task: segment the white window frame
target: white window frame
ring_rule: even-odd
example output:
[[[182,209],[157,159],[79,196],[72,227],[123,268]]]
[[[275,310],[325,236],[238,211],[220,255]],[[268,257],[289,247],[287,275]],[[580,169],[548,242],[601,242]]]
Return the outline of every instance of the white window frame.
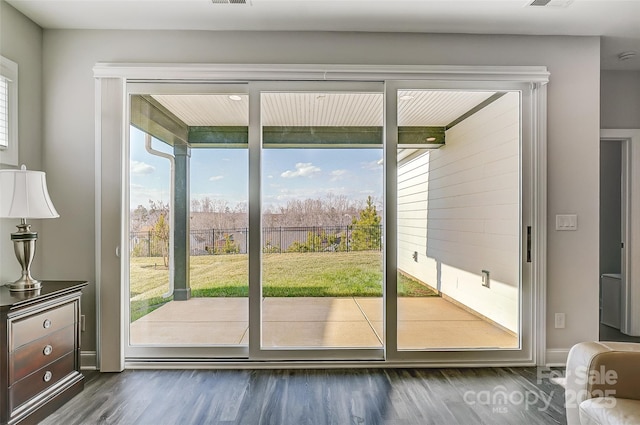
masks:
[[[7,94],[8,98],[7,107],[8,142],[7,147],[0,145],[0,164],[14,166],[18,166],[18,64],[2,56],[0,56],[0,76],[8,81]]]

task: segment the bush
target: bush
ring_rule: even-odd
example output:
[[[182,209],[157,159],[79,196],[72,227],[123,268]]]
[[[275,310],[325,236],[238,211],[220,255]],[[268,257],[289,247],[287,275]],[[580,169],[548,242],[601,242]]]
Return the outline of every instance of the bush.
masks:
[[[281,247],[278,245],[271,245],[270,241],[269,243],[268,241],[267,243],[263,248],[263,253],[281,253]]]

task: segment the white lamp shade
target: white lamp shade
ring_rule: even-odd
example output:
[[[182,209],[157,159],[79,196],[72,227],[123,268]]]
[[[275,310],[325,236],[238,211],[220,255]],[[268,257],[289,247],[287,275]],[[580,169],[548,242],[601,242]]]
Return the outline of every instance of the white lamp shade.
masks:
[[[26,170],[24,164],[20,170],[0,170],[0,217],[5,218],[27,218],[32,219],[55,218],[59,216],[51,200],[47,189],[45,172]]]

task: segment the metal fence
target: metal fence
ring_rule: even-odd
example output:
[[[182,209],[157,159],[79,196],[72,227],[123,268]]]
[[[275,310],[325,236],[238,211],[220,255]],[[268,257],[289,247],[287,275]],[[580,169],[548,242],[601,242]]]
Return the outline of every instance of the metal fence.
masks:
[[[339,252],[373,250],[382,250],[382,226],[369,226],[349,225],[345,226],[272,227],[267,227],[262,229],[263,252],[268,253],[303,252]],[[221,229],[191,230],[190,235],[190,251],[192,256],[222,254],[246,254],[248,245],[248,228],[235,228],[233,229]],[[152,231],[130,232],[130,256],[135,257],[161,257],[168,247],[168,241],[157,237]]]

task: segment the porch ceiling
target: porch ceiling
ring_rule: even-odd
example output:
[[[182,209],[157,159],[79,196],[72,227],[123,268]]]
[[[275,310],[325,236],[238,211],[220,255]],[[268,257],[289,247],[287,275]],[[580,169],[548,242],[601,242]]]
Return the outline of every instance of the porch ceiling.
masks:
[[[384,96],[380,93],[350,93],[292,92],[287,93],[263,93],[263,110],[262,125],[267,126],[317,126],[340,127],[379,127],[383,125]],[[495,92],[477,91],[407,90],[398,92],[398,126],[430,126],[443,127],[450,124],[495,94]],[[169,95],[152,95],[154,99],[190,127],[195,126],[248,126],[248,95],[239,93],[234,101],[229,94]]]

